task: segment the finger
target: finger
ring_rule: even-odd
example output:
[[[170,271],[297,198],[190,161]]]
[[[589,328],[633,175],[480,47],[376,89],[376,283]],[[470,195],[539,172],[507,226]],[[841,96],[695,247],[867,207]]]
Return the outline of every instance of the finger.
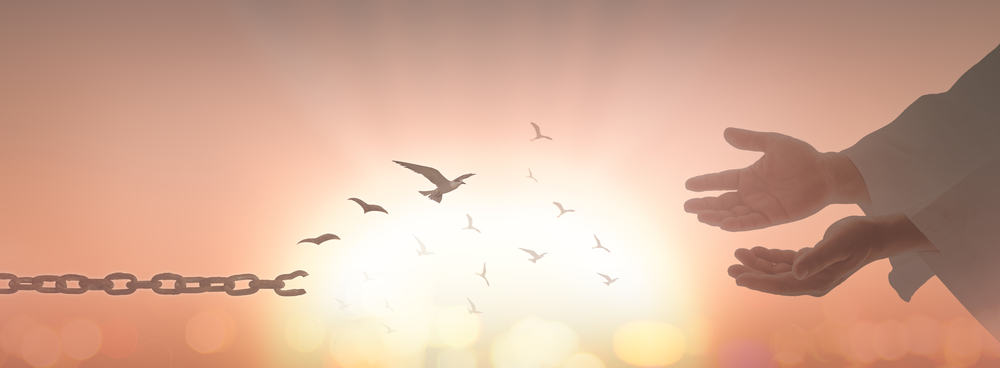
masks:
[[[741,264],[735,264],[730,266],[727,270],[727,272],[731,277],[735,278],[744,273],[749,272],[753,272],[753,270],[746,266]]]
[[[728,192],[716,197],[705,197],[690,199],[684,203],[684,208],[686,212],[693,213],[710,210],[727,210],[739,207],[747,207],[738,205],[742,202],[740,196],[735,192]]]
[[[803,281],[797,280],[788,274],[768,274],[745,272],[736,277],[736,284],[750,289],[778,295],[793,296],[802,295],[808,293],[811,289]]]
[[[793,264],[792,274],[799,279],[805,279],[822,271],[828,267],[849,258],[850,256],[845,247],[836,246],[835,243],[825,243],[822,241],[810,250],[803,251]]]
[[[767,147],[771,141],[774,133],[762,132],[730,127],[724,131],[724,137],[729,144],[738,149],[745,150],[763,152]]]
[[[743,215],[728,217],[721,220],[720,226],[723,230],[730,231],[744,231],[762,228],[769,226],[772,223],[764,215],[758,212],[754,212]]]
[[[698,213],[697,217],[700,222],[705,223],[709,225],[715,226],[719,226],[726,219],[732,217],[731,213],[727,211],[707,211]]]
[[[696,176],[688,179],[685,184],[687,189],[693,191],[731,190],[737,189],[739,178],[739,169],[732,169],[719,172]]]
[[[773,262],[792,264],[794,261],[798,253],[796,251],[780,249],[771,249],[759,246],[757,246],[751,249],[752,253],[756,256]]]
[[[758,257],[750,250],[741,248],[736,250],[735,253],[736,258],[744,265],[757,271],[772,274],[776,273],[787,272],[791,270],[791,263],[782,263],[773,261]]]

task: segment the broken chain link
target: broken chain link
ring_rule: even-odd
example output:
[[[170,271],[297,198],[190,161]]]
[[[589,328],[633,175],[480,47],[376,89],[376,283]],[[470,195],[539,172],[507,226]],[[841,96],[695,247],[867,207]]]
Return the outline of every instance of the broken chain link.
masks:
[[[273,289],[278,296],[298,296],[306,293],[305,289],[294,289],[284,290],[286,280],[308,276],[307,272],[300,270],[280,275],[273,280],[263,280],[252,274],[240,274],[227,277],[186,277],[172,273],[155,274],[149,281],[141,281],[133,274],[118,272],[110,274],[103,278],[93,279],[78,274],[52,275],[43,275],[32,277],[21,277],[8,273],[0,273],[0,285],[6,284],[7,288],[0,288],[0,295],[13,294],[19,291],[36,291],[40,293],[82,294],[88,291],[95,290],[103,291],[110,295],[129,295],[140,289],[149,289],[160,295],[172,295],[211,292],[224,292],[231,296],[241,296],[253,294],[262,289]],[[247,287],[238,289],[236,284],[241,281],[247,281]],[[124,281],[124,288],[116,288],[116,282]],[[165,287],[165,282],[172,282],[170,287]],[[76,286],[69,286],[72,281]]]

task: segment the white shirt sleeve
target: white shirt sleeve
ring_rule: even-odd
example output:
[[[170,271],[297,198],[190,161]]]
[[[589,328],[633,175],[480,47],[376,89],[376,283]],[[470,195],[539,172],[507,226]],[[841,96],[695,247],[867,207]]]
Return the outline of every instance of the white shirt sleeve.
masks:
[[[927,206],[908,216],[913,223],[937,248],[937,252],[922,252],[916,253],[928,267],[966,308],[995,336],[1000,337],[1000,237],[1000,157],[980,167]]]
[[[868,215],[881,215],[895,213],[914,215],[959,183],[966,181],[969,175],[1000,156],[1000,46],[963,75],[950,90],[944,93],[922,96],[901,113],[893,122],[861,139],[857,144],[843,151],[853,162],[863,177],[871,199],[871,204],[861,208]],[[889,276],[890,283],[903,299],[908,301],[916,290],[935,273],[919,255],[909,253],[890,257],[893,268]],[[1000,188],[993,191],[1000,197]]]

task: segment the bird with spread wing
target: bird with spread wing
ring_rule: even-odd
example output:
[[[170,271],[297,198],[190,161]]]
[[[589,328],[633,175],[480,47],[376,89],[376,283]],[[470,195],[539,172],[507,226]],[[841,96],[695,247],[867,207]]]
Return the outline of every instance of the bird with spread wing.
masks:
[[[474,175],[473,173],[468,173],[451,180],[446,179],[441,172],[436,169],[430,167],[404,162],[392,161],[398,164],[422,175],[437,186],[434,190],[419,191],[419,193],[439,203],[441,202],[443,194],[450,192],[458,188],[460,185],[465,184],[464,180]]]
[[[545,252],[544,252],[540,254],[533,250],[524,248],[518,248],[521,250],[527,253],[533,258],[529,259],[533,264],[534,263],[535,263],[549,253]]]
[[[533,141],[540,139],[545,139],[552,140],[552,138],[548,136],[542,135],[540,129],[539,125],[533,122],[530,123],[534,129],[536,136],[530,140]]]
[[[329,240],[338,240],[341,238],[336,235],[328,233],[312,238],[307,238],[300,241],[296,244],[311,243],[317,245],[319,245]]]
[[[362,200],[358,198],[352,198],[347,199],[353,201],[360,205],[364,212],[362,213],[375,212],[379,212],[388,213],[382,206],[373,204],[369,204]]]

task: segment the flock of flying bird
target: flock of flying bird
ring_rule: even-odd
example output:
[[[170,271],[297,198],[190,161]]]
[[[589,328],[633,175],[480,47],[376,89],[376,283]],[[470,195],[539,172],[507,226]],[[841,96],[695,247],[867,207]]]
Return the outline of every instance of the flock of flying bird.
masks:
[[[435,185],[434,189],[418,192],[422,195],[440,204],[444,194],[452,191],[465,184],[464,180],[475,174],[469,173],[459,176],[452,180],[447,179],[439,170],[430,167],[394,160],[393,162],[422,175]],[[389,213],[383,206],[368,203],[358,198],[347,198],[358,204],[365,214],[369,212]],[[330,233],[326,233],[316,237],[303,239],[297,244],[308,243],[319,245],[330,240],[340,240],[339,236]],[[546,252],[539,253],[534,250],[525,248],[518,248],[530,256],[529,261],[535,264],[549,253]],[[427,250],[426,246],[418,237],[414,236],[419,247],[416,251],[417,256],[427,256],[435,254]],[[551,137],[543,135],[538,124],[532,122],[531,125],[535,132],[535,137],[531,141],[542,139],[552,140]],[[567,209],[559,202],[553,202],[559,212],[556,218],[576,211],[573,209]],[[471,230],[481,233],[479,229],[474,226],[472,216],[466,213],[467,225],[461,230]],[[474,273],[485,281],[486,286],[490,287],[490,282],[486,275],[487,270],[486,263],[483,263],[481,272]],[[468,310],[469,314],[478,314],[482,313],[470,298],[466,298],[469,305]],[[604,279],[603,283],[608,286],[619,280],[603,273],[596,273]],[[603,250],[610,253],[609,249],[604,246],[595,233],[594,237],[596,244],[590,249]],[[342,300],[336,299],[342,311],[350,306]],[[538,182],[529,167],[527,178]],[[387,334],[396,331],[389,326],[383,324]],[[387,299],[384,304],[387,310],[394,311]],[[365,281],[375,280],[363,271]]]

